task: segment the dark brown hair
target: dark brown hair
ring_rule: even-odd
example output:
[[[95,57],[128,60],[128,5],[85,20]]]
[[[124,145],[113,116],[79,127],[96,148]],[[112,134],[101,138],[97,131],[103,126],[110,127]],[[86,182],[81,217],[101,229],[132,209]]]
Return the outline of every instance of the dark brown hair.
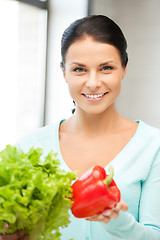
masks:
[[[85,17],[77,20],[70,25],[64,32],[62,36],[61,45],[61,52],[62,60],[61,64],[64,69],[65,65],[65,59],[67,51],[72,44],[77,41],[84,38],[85,36],[89,36],[93,38],[95,40],[99,42],[110,44],[116,47],[118,50],[120,54],[122,65],[124,68],[127,64],[128,60],[128,55],[126,51],[127,47],[127,43],[123,33],[119,26],[112,20],[109,18],[103,15],[90,15],[92,16]]]

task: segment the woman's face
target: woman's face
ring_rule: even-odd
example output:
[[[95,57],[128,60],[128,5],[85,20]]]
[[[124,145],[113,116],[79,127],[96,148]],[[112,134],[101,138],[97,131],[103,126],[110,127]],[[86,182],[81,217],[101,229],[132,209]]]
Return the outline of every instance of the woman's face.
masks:
[[[65,68],[64,73],[64,77],[68,85],[69,91],[72,98],[76,103],[76,109],[82,111],[93,114],[100,113],[105,111],[114,104],[115,100],[119,94],[121,89],[121,81],[125,75],[126,69],[122,67],[120,55],[117,49],[113,46],[105,43],[101,43],[94,40],[90,37],[85,37],[87,38],[74,42],[69,48],[66,55]]]

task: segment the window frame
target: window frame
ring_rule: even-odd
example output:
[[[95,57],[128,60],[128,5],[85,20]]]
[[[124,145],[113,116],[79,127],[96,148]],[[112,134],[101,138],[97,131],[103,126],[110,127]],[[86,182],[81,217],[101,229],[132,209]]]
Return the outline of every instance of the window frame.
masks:
[[[43,1],[37,0],[16,0],[16,1],[28,4],[29,5],[31,5],[39,8],[42,9],[48,10],[49,8],[48,0]]]
[[[42,127],[46,125],[46,96],[47,92],[46,94],[47,84],[47,75],[48,59],[48,43],[49,27],[49,0],[45,0],[44,2],[40,0],[15,0],[15,1],[29,5],[35,7],[42,9],[42,10],[46,10],[47,12],[47,28],[46,45],[46,53],[45,74],[45,80],[44,93],[44,97],[43,112],[43,116]]]

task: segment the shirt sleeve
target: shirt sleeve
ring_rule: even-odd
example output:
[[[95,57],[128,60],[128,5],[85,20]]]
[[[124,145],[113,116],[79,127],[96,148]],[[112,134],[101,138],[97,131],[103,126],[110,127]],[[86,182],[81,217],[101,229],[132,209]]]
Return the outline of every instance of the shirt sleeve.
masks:
[[[149,240],[153,239],[156,240],[160,240],[160,200],[159,202],[160,196],[160,150],[155,158],[151,167],[150,172],[147,178],[141,185],[141,195],[139,207],[139,221],[137,222],[133,216],[129,213],[125,212],[120,212],[118,219],[112,219],[108,224],[100,223],[112,240],[117,240],[121,239],[126,240]]]

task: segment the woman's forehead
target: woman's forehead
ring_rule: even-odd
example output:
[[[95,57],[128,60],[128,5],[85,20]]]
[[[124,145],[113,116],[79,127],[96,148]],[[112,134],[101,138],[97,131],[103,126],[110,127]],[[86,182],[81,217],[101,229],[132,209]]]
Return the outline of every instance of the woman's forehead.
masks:
[[[66,63],[67,61],[72,62],[78,62],[84,64],[85,61],[93,61],[102,62],[102,63],[106,61],[114,61],[112,60],[120,61],[120,56],[119,52],[115,46],[105,43],[103,43],[93,40],[92,38],[88,37],[89,38],[82,39],[75,42],[70,46],[67,52],[66,57]]]

